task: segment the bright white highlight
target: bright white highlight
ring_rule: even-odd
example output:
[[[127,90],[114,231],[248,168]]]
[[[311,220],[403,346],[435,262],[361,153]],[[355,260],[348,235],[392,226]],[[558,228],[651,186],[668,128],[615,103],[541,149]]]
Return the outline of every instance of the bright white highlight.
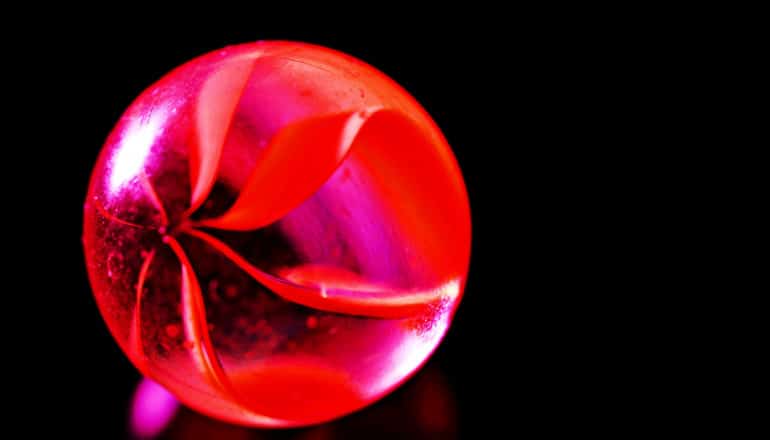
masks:
[[[147,118],[143,117],[133,119],[126,128],[119,146],[111,160],[110,191],[118,191],[121,186],[137,177],[159,133],[162,124],[166,117],[166,108],[156,108]]]

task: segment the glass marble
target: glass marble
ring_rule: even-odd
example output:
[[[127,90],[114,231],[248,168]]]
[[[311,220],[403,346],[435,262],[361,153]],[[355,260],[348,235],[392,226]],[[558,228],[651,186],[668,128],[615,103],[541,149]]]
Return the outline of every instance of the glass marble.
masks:
[[[387,76],[359,60],[327,48],[300,43],[267,41],[233,46],[201,56],[173,70],[143,92],[123,114],[106,141],[93,171],[85,203],[83,240],[89,279],[99,308],[112,335],[136,367],[190,407],[218,419],[250,426],[285,427],[320,423],[360,409],[396,388],[425,363],[445,334],[461,299],[470,257],[470,209],[460,169],[442,133],[418,102]]]

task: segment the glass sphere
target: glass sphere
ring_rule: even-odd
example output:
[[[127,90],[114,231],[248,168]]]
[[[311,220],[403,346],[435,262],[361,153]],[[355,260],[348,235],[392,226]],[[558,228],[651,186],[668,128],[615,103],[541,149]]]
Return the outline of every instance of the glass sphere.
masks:
[[[442,133],[416,100],[384,74],[354,58],[323,47],[291,42],[259,42],[225,48],[194,59],[169,73],[141,94],[127,109],[107,139],[93,171],[85,204],[83,241],[90,280],[99,309],[115,339],[137,368],[191,407],[216,418],[251,426],[282,427],[319,423],[359,409],[394,389],[424,364],[446,332],[464,289],[470,254],[470,211],[461,172]]]

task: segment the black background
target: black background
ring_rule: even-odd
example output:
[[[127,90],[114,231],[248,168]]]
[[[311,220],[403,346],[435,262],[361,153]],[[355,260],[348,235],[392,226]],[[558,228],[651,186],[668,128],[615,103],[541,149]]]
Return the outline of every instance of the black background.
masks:
[[[492,428],[503,435],[523,429],[549,430],[571,422],[583,385],[579,378],[588,340],[581,340],[574,323],[579,293],[563,291],[579,271],[564,262],[579,256],[567,237],[577,226],[566,218],[580,218],[587,202],[574,203],[576,189],[558,173],[574,166],[575,148],[564,148],[563,137],[578,127],[555,122],[557,116],[575,111],[575,99],[568,95],[580,64],[574,64],[568,39],[556,44],[536,23],[492,22],[494,12],[448,22],[438,17],[419,20],[333,24],[276,23],[270,16],[253,16],[237,23],[206,18],[191,23],[148,18],[128,25],[102,19],[65,22],[49,29],[17,59],[21,76],[39,92],[17,109],[24,123],[22,141],[12,149],[23,154],[26,172],[18,183],[12,216],[25,232],[8,240],[21,243],[16,254],[18,293],[25,305],[8,312],[18,350],[25,381],[15,405],[29,433],[54,427],[63,437],[97,435],[102,439],[125,436],[127,405],[139,375],[111,338],[94,303],[86,275],[80,241],[83,203],[90,172],[103,141],[125,108],[140,92],[171,69],[194,57],[230,44],[267,39],[297,40],[328,46],[360,58],[391,76],[421,102],[444,132],[461,166],[471,201],[474,239],[467,290],[451,329],[429,365],[445,377],[458,406],[458,425],[462,439]]]

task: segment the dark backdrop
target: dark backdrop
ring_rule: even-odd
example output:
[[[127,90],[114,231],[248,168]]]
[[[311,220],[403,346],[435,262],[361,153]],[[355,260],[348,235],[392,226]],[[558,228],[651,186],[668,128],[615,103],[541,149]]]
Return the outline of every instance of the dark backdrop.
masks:
[[[471,268],[465,295],[450,331],[427,367],[445,379],[456,413],[457,433],[464,438],[491,427],[504,433],[524,427],[553,426],[553,410],[569,404],[575,396],[559,387],[575,370],[564,366],[582,361],[572,353],[561,355],[572,336],[554,328],[553,316],[570,307],[559,302],[564,294],[557,285],[566,275],[544,262],[567,258],[553,237],[563,235],[564,221],[544,212],[560,202],[551,195],[553,168],[570,160],[556,154],[555,133],[566,129],[545,117],[557,104],[565,75],[553,65],[542,66],[556,56],[537,26],[493,22],[494,12],[483,18],[472,16],[450,22],[436,17],[432,19],[307,27],[305,23],[274,23],[270,17],[256,16],[246,22],[203,20],[194,22],[146,20],[127,25],[100,19],[62,22],[56,27],[38,29],[44,37],[24,47],[20,73],[36,91],[18,111],[24,121],[24,140],[12,148],[24,154],[25,176],[14,188],[20,212],[9,212],[26,231],[8,239],[21,244],[16,256],[23,308],[7,310],[21,346],[18,351],[25,380],[16,406],[31,433],[52,427],[66,437],[96,434],[101,438],[120,438],[125,435],[127,406],[139,376],[108,333],[90,292],[81,249],[82,208],[90,172],[103,141],[125,108],[141,91],[172,68],[196,56],[229,44],[268,39],[300,40],[325,45],[360,58],[393,77],[421,102],[445,133],[462,169],[471,201],[473,232]],[[409,422],[395,415],[392,425]],[[465,26],[474,22],[474,32]]]

